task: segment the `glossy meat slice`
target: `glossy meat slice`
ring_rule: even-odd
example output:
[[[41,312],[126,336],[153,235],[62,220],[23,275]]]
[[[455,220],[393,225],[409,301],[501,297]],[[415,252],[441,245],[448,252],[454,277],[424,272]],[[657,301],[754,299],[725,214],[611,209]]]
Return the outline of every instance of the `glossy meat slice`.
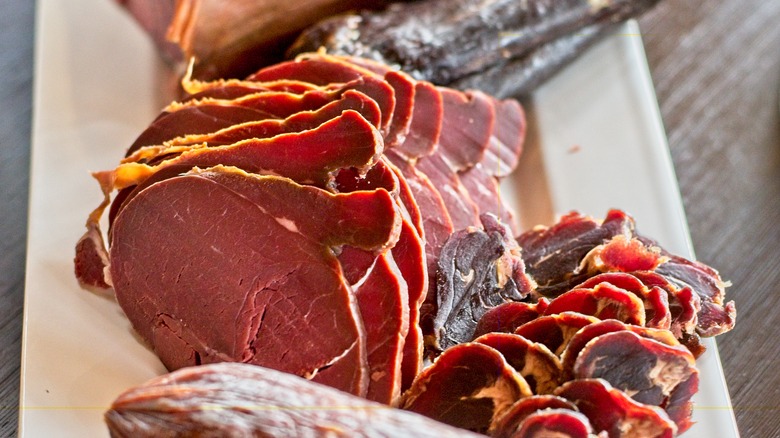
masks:
[[[579,412],[567,409],[546,409],[546,410],[534,412],[526,417],[518,426],[514,433],[510,436],[516,438],[554,437],[557,438],[593,438],[593,429],[588,418]]]
[[[186,151],[192,147],[229,145],[244,140],[268,138],[283,134],[293,133],[315,129],[321,125],[341,115],[344,111],[352,110],[361,115],[369,124],[378,127],[380,122],[381,113],[377,104],[363,93],[349,89],[337,100],[327,104],[315,110],[299,112],[284,119],[265,119],[237,124],[211,133],[178,137],[167,140],[162,145],[144,146],[125,158],[122,162],[143,162],[147,163],[160,157],[170,158],[170,154],[180,153]]]
[[[290,374],[252,365],[232,363],[223,363],[183,369],[151,380],[139,386],[127,390],[116,399],[104,416],[112,436],[152,438],[174,434],[178,436],[262,436],[277,437],[300,436],[347,436],[359,438],[390,438],[404,436],[427,438],[476,438],[480,435],[456,428],[407,411],[394,409],[311,382]]]
[[[251,172],[264,170],[287,176],[301,183],[326,187],[332,182],[334,172],[341,168],[353,166],[366,170],[378,160],[383,150],[382,140],[377,130],[355,111],[347,110],[340,115],[314,129],[297,133],[282,134],[274,137],[262,139],[250,139],[226,146],[192,148],[156,165],[131,162],[120,164],[115,170],[99,174],[99,180],[109,181],[112,189],[120,189],[138,184],[156,172],[170,166],[187,165],[205,167],[220,165],[235,166]]]
[[[672,405],[673,409],[669,412],[670,418],[677,423],[679,433],[691,426],[692,403],[690,398],[698,390],[698,372],[693,355],[683,346],[671,346],[626,330],[601,335],[591,340],[579,353],[574,365],[574,379],[600,378],[606,380],[614,387],[623,391],[637,401],[645,404],[668,408],[673,393],[678,390],[678,394]]]
[[[519,400],[506,412],[506,413],[492,424],[489,435],[495,438],[510,438],[518,436],[518,429],[524,420],[538,411],[566,409],[572,411],[578,410],[575,405],[564,398],[552,395],[533,395]],[[520,437],[525,436],[520,433]]]
[[[395,243],[400,222],[394,199],[384,190],[333,195],[316,188],[300,186],[285,178],[247,174],[235,169],[221,167],[167,179],[147,188],[130,202],[115,219],[110,250],[111,272],[117,299],[138,333],[148,342],[169,369],[222,361],[247,362],[267,366],[318,380],[319,370],[344,376],[335,387],[357,394],[365,394],[367,378],[365,333],[357,304],[331,248],[347,245],[373,251],[387,249]],[[312,217],[312,208],[323,213]],[[286,247],[283,256],[277,251]]]
[[[534,303],[522,302],[506,302],[490,309],[481,317],[477,323],[474,334],[475,337],[494,332],[512,333],[520,326],[537,318],[543,314],[549,301],[542,297],[538,302]]]
[[[575,286],[575,289],[586,288],[592,288],[602,283],[607,283],[622,289],[633,293],[642,299],[646,314],[645,322],[644,326],[662,329],[669,329],[671,326],[672,317],[669,305],[669,294],[662,288],[658,286],[649,287],[640,280],[637,276],[632,273],[616,272],[609,272],[594,276],[579,285]]]
[[[548,315],[566,312],[576,312],[581,314],[594,316],[600,319],[615,319],[630,324],[643,326],[645,322],[645,309],[640,298],[630,292],[608,283],[600,283],[593,288],[579,288],[573,289],[551,300],[544,314]]]
[[[495,419],[499,417],[517,400],[531,395],[530,389],[525,381],[513,368],[509,366],[498,351],[485,345],[474,343],[464,343],[448,349],[430,366],[419,375],[411,387],[403,396],[401,408],[422,414],[442,422],[461,428],[484,433]]]
[[[531,342],[519,335],[508,333],[490,333],[477,338],[473,341],[489,346],[500,352],[509,365],[525,378],[533,394],[551,394],[562,383],[561,378],[562,369],[560,360],[543,344]]]
[[[623,392],[613,387],[607,382],[601,379],[584,379],[567,382],[557,390],[556,394],[573,402],[577,407],[590,421],[596,432],[607,431],[609,438],[671,438],[676,436],[677,428],[664,411],[659,408],[636,402]]]
[[[548,347],[548,349],[560,357],[571,339],[580,329],[588,325],[599,321],[596,317],[590,316],[574,312],[564,312],[559,314],[549,315],[545,315],[522,325],[515,330],[515,334],[518,334],[531,341],[541,343]]]

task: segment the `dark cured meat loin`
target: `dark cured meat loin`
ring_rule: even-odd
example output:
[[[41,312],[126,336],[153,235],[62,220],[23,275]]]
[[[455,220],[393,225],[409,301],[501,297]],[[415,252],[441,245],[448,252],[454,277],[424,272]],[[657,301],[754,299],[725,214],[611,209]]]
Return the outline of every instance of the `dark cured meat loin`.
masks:
[[[268,366],[317,380],[319,369],[327,369],[328,373],[345,376],[336,387],[357,394],[365,394],[367,376],[364,328],[354,299],[337,261],[326,248],[349,245],[375,251],[390,246],[397,236],[399,223],[394,201],[385,190],[333,195],[316,188],[299,186],[283,178],[254,176],[224,167],[167,179],[146,189],[125,206],[114,223],[111,250],[111,272],[117,299],[138,333],[151,345],[168,369],[220,361],[239,361]],[[277,248],[285,246],[284,258],[277,258]],[[323,214],[312,217],[310,213],[315,208]],[[232,227],[235,220],[243,227]],[[225,266],[231,267],[226,277]]]
[[[446,85],[459,89],[479,89],[498,98],[519,97],[527,97],[547,80],[563,69],[603,37],[616,29],[617,25],[605,23],[601,23],[581,28],[576,32],[539,45],[526,54],[499,64],[491,66],[477,73],[465,76]]]
[[[666,406],[672,394],[678,386],[689,381],[698,383],[698,374],[692,354],[684,346],[670,346],[625,330],[599,336],[590,341],[579,354],[574,366],[575,379],[602,378],[640,403],[662,407]],[[689,399],[679,398],[675,401],[675,417],[686,419],[678,427],[688,425],[692,410],[690,398],[698,387],[685,389]]]
[[[560,357],[568,344],[570,339],[582,328],[588,325],[599,321],[597,318],[573,312],[564,312],[559,314],[542,316],[519,327],[515,330],[515,334],[520,335],[533,342],[538,342],[543,344],[554,353]]]
[[[610,438],[636,437],[649,438],[673,438],[677,432],[677,427],[669,418],[667,414],[659,408],[642,404],[631,399],[621,391],[614,388],[602,379],[584,379],[568,382],[561,386],[556,394],[572,401],[583,414],[587,416],[595,430],[599,432],[606,431]]]
[[[440,85],[446,85],[463,77],[522,56],[538,46],[595,23],[615,23],[651,8],[658,0],[629,1],[625,0],[609,0],[596,3],[581,0],[561,2],[531,1],[518,3],[511,0],[482,0],[477,2],[465,0],[431,0],[407,4],[392,5],[382,12],[366,12],[330,18],[304,31],[288,51],[288,56],[324,47],[329,53],[364,57],[399,67],[419,80],[427,80]]]
[[[434,322],[435,348],[445,350],[449,347],[473,339],[477,323],[487,311],[506,302],[523,300],[532,292],[534,285],[533,280],[526,275],[519,248],[510,231],[493,216],[485,215],[482,219],[484,230],[469,228],[455,232],[450,237],[442,248],[438,262],[436,292],[437,313]]]
[[[615,319],[628,324],[644,326],[645,320],[645,309],[640,298],[630,292],[608,283],[600,283],[591,289],[579,288],[568,291],[552,300],[545,311],[546,315],[562,313],[568,311],[594,316],[600,319]]]
[[[476,338],[474,342],[489,346],[500,352],[509,365],[513,367],[527,382],[533,394],[550,394],[562,383],[561,378],[562,369],[560,360],[543,344],[531,342],[519,335],[508,333],[491,333]]]
[[[364,94],[353,90],[347,90],[340,99],[327,104],[316,110],[299,112],[284,119],[267,119],[237,124],[212,133],[179,137],[168,140],[161,146],[144,146],[123,160],[124,162],[135,161],[147,162],[162,155],[186,151],[188,146],[194,146],[205,145],[210,147],[228,145],[244,140],[268,138],[283,134],[298,132],[314,129],[326,122],[340,116],[344,111],[352,110],[358,113],[370,124],[378,128],[380,123],[381,113],[378,105]]]
[[[592,288],[602,283],[607,283],[625,290],[629,291],[642,298],[646,313],[645,326],[654,328],[665,329],[670,329],[672,317],[669,305],[669,295],[665,290],[658,286],[654,286],[650,288],[646,285],[638,278],[630,273],[616,272],[609,272],[597,275],[576,286],[575,289],[586,288]]]
[[[550,409],[567,409],[573,411],[577,410],[576,406],[564,398],[552,395],[534,395],[519,400],[501,417],[491,425],[490,436],[496,438],[511,438],[517,436],[515,434],[518,428],[524,419],[538,411]]]
[[[123,164],[99,177],[111,181],[113,188],[119,189],[139,183],[161,169],[174,165],[187,165],[205,167],[220,165],[236,166],[250,172],[274,170],[277,174],[284,175],[300,183],[309,184],[325,187],[329,185],[335,171],[341,168],[353,166],[367,169],[379,159],[383,146],[381,137],[376,129],[357,113],[348,109],[342,115],[327,122],[312,130],[296,133],[284,134],[265,139],[252,139],[226,146],[193,148],[155,166],[132,162]]]
[[[157,438],[167,433],[179,436],[237,436],[310,437],[326,435],[362,438],[389,438],[407,436],[426,438],[476,438],[480,436],[407,411],[394,409],[311,382],[290,374],[256,366],[233,363],[223,363],[183,369],[151,380],[120,395],[104,415],[112,436],[121,437]]]
[[[542,297],[537,303],[519,302],[506,302],[490,309],[480,318],[475,329],[474,336],[477,337],[489,333],[512,333],[520,326],[537,318],[543,314],[549,301]]]
[[[563,378],[565,381],[574,379],[574,364],[581,350],[593,339],[604,334],[625,330],[630,331],[640,336],[674,347],[681,345],[672,334],[667,330],[628,325],[616,320],[603,320],[586,326],[579,330],[569,341],[561,357],[561,361],[563,369]]]
[[[447,424],[473,431],[486,432],[493,421],[501,416],[517,399],[531,395],[530,389],[524,379],[506,363],[501,354],[493,348],[481,344],[468,343],[458,345],[447,350],[429,367],[418,376],[410,389],[404,393],[400,408],[416,412]]]

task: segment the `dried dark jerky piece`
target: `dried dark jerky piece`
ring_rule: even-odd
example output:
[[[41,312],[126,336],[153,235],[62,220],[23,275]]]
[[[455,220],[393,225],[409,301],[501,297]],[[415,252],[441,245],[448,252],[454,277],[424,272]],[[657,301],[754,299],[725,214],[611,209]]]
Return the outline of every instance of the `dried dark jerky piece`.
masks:
[[[457,427],[479,432],[485,432],[493,421],[501,416],[517,400],[532,394],[526,381],[507,363],[499,352],[488,346],[476,343],[464,343],[448,349],[417,377],[411,387],[403,396],[400,407]]]
[[[434,322],[434,328],[438,341],[438,347],[442,349],[473,339],[477,323],[488,310],[505,302],[521,300],[528,296],[533,288],[533,281],[526,275],[519,248],[507,228],[491,215],[482,216],[484,231],[471,228],[454,233],[443,247],[439,260],[436,293],[438,309]]]
[[[120,395],[105,414],[105,420],[113,437],[202,436],[262,436],[277,437],[300,436],[340,436],[382,438],[409,436],[429,438],[478,438],[476,434],[449,426],[410,412],[392,408],[311,382],[290,374],[247,364],[224,363],[187,368],[151,380]]]
[[[397,66],[419,79],[443,85],[523,55],[538,46],[591,24],[617,22],[642,12],[655,4],[656,0],[631,1],[623,0],[609,0],[596,3],[580,0],[553,3],[545,1],[482,0],[478,2],[463,0],[429,0],[406,4],[392,5],[382,12],[366,12],[327,19],[303,32],[288,52],[288,56],[324,47],[331,53],[366,57]]]

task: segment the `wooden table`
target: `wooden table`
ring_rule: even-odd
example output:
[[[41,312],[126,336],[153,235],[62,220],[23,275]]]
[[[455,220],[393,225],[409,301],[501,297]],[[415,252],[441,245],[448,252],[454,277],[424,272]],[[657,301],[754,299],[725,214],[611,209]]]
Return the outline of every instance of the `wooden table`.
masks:
[[[775,316],[780,308],[780,111],[778,93],[780,82],[780,2],[761,0],[724,0],[719,2],[665,1],[639,20],[695,248],[699,259],[717,268],[734,285],[728,293],[736,301],[739,314],[737,328],[719,339],[721,356],[740,431],[744,437],[780,437],[780,317]],[[31,0],[4,0],[0,14],[0,244],[0,436],[14,436],[17,428],[20,352],[24,282],[24,266],[32,87],[34,8]]]

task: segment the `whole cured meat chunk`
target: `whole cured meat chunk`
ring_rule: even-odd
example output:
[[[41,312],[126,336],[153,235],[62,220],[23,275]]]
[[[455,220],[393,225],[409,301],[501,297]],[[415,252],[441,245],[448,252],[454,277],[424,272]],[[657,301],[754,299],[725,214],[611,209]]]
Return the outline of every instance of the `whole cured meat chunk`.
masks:
[[[499,352],[488,346],[476,343],[464,343],[448,349],[417,377],[409,390],[404,393],[400,408],[419,413],[448,424],[477,432],[486,432],[493,421],[501,416],[517,400],[532,394],[526,381],[512,367],[508,365]]]
[[[157,438],[161,436],[246,436],[283,437],[346,436],[360,438],[389,438],[407,436],[426,438],[478,438],[479,435],[441,423],[411,412],[395,409],[314,383],[293,375],[253,365],[230,363],[222,363],[183,369],[151,380],[120,395],[104,415],[112,436],[124,437]]]
[[[391,247],[397,238],[400,221],[394,199],[384,190],[333,195],[313,187],[300,186],[285,178],[247,174],[236,169],[221,167],[166,179],[147,188],[124,207],[114,222],[110,252],[111,272],[117,299],[141,338],[147,341],[169,369],[223,361],[236,361],[262,365],[318,380],[320,370],[332,386],[356,394],[365,394],[367,378],[365,331],[353,294],[332,251],[345,244],[374,252]],[[328,377],[339,375],[338,383]]]

